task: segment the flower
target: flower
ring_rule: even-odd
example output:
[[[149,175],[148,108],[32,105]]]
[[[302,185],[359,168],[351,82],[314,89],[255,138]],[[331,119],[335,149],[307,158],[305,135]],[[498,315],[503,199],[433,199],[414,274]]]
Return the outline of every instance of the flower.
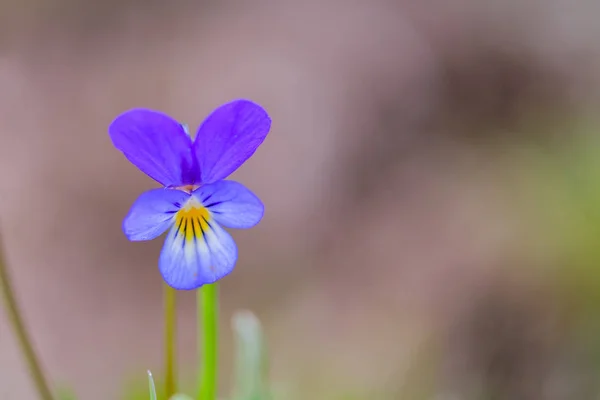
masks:
[[[165,187],[146,191],[135,201],[123,222],[123,231],[130,241],[144,241],[154,239],[169,230],[159,257],[158,266],[164,280],[175,289],[190,290],[221,279],[232,271],[237,260],[237,247],[231,236],[223,227],[242,229],[253,227],[262,219],[264,207],[258,197],[240,183],[225,179],[253,155],[270,130],[271,119],[262,107],[248,100],[236,100],[218,107],[201,124],[193,141],[185,126],[163,113],[146,109],[133,109],[118,116],[109,127],[109,134],[115,146],[132,164]]]

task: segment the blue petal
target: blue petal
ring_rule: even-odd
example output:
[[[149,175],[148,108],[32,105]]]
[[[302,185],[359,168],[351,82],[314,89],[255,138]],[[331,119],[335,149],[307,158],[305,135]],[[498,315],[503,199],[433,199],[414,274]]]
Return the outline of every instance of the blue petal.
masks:
[[[175,289],[184,290],[190,290],[195,289],[205,284],[213,283],[227,275],[233,270],[237,259],[237,247],[232,237],[221,227],[207,215],[206,219],[199,218],[197,213],[190,213],[194,215],[179,218],[168,234],[159,259],[159,269],[166,283]]]
[[[176,186],[191,185],[197,183],[200,179],[198,165],[192,152],[192,141],[180,123],[167,115],[156,111],[144,109],[133,109],[122,114],[115,119],[109,127],[109,133],[115,147],[124,153],[127,159],[152,178],[165,186]]]
[[[259,223],[263,216],[264,212],[264,206],[257,196],[240,183],[233,181],[221,181],[198,188],[193,194],[203,206],[209,209],[214,219],[225,227],[241,229],[250,228]]]
[[[254,154],[256,150],[266,137],[270,129],[271,120],[266,111],[259,105],[248,100],[236,100],[219,107],[209,115],[199,128],[193,146],[193,150],[200,165],[201,183],[208,184],[224,179],[232,173]]]
[[[190,194],[179,190],[163,189],[154,189],[144,193],[135,201],[123,222],[123,230],[128,239],[134,241],[141,241],[154,239],[167,230],[174,222],[175,215],[182,205],[190,198]]]

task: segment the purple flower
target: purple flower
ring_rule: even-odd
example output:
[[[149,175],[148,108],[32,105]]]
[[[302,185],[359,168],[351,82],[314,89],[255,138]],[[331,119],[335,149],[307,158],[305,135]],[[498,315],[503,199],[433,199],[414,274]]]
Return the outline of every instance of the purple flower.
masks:
[[[237,248],[233,239],[223,228],[251,228],[260,221],[264,212],[264,205],[251,191],[238,182],[224,180],[252,156],[270,130],[271,119],[263,108],[249,100],[236,100],[221,106],[211,113],[198,129],[195,140],[191,139],[183,125],[163,113],[145,109],[133,109],[118,116],[109,127],[109,133],[115,147],[124,153],[127,159],[166,188],[148,190],[137,199],[123,222],[124,234],[132,241],[142,241],[154,239],[169,230],[157,264],[165,281],[175,289],[190,290],[216,281],[233,271],[237,258]]]

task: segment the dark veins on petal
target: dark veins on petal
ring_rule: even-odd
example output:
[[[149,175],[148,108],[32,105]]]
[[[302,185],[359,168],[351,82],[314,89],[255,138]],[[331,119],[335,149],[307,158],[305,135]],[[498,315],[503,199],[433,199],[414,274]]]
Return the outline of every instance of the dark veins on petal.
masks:
[[[184,248],[186,243],[186,233],[188,228],[187,227],[188,223],[188,219],[186,217],[185,222],[185,224],[183,229],[184,235],[184,239],[182,241],[182,248]]]
[[[178,226],[177,225],[177,229],[175,233],[175,236],[178,236],[180,234],[181,230],[184,220],[185,219],[181,219]]]
[[[197,236],[196,234],[194,221],[192,220],[190,224],[191,226],[192,231],[192,235],[194,243],[197,243]]]

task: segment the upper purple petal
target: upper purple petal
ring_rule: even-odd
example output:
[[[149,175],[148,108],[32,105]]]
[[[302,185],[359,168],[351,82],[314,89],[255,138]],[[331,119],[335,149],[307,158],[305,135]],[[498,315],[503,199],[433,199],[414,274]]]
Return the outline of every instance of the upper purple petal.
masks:
[[[113,121],[109,128],[109,133],[115,147],[124,153],[127,159],[152,178],[165,186],[178,186],[194,184],[199,180],[198,166],[191,149],[191,139],[185,132],[180,123],[167,115],[156,111],[144,109],[133,109],[122,114]]]
[[[199,128],[193,146],[194,152],[200,166],[201,183],[212,183],[227,177],[252,156],[258,147],[264,140],[269,131],[271,124],[271,120],[266,111],[259,105],[248,100],[236,100],[219,107],[211,113]]]
[[[159,236],[169,228],[173,224],[176,213],[186,202],[190,198],[190,194],[179,190],[167,189],[152,189],[139,196],[132,206],[128,214],[123,221],[123,230],[128,239],[132,241],[137,241],[150,240]]]

